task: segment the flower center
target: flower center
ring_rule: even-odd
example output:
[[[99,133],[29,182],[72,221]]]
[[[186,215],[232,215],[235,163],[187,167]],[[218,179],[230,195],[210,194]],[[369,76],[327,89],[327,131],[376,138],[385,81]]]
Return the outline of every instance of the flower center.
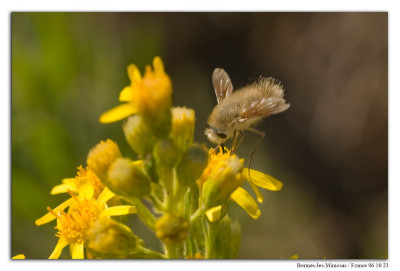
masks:
[[[92,222],[98,219],[101,211],[97,203],[93,200],[80,200],[75,197],[77,203],[71,206],[70,205],[68,212],[60,211],[60,213],[56,214],[57,218],[57,224],[56,228],[58,231],[56,236],[61,238],[62,237],[66,239],[70,243],[76,242],[84,239],[89,228],[91,223]],[[49,208],[48,210],[54,214],[54,211]]]

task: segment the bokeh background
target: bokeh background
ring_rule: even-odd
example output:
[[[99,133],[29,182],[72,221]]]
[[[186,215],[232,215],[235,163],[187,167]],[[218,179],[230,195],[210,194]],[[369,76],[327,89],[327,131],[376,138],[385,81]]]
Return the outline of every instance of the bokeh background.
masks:
[[[268,173],[284,183],[283,191],[277,192],[264,191],[265,201],[261,206],[262,216],[256,222],[232,203],[231,214],[241,221],[243,233],[239,258],[282,259],[297,254],[302,258],[312,259],[333,258],[345,259],[352,258],[371,259],[388,257],[388,14],[384,12],[352,13],[296,13],[240,12],[184,13],[11,13],[12,61],[12,116],[11,255],[23,253],[29,258],[48,258],[57,241],[53,223],[38,227],[33,222],[46,212],[46,206],[57,206],[67,195],[50,196],[50,189],[64,178],[75,176],[77,166],[85,163],[88,150],[101,140],[109,138],[117,142],[125,156],[134,156],[125,141],[120,122],[106,125],[98,123],[99,115],[118,104],[118,94],[129,82],[126,72],[126,66],[133,62],[142,70],[157,55],[161,56],[173,83],[175,105],[192,107],[196,112],[196,141],[210,145],[203,133],[208,115],[216,103],[210,76],[215,67],[222,67],[229,73],[235,89],[245,85],[261,76],[272,76],[280,80],[286,89],[286,99],[292,105],[287,112],[266,119],[259,127],[267,135],[253,157],[252,168]],[[131,225],[135,233],[140,234],[150,248],[159,249],[158,241],[139,221],[132,218]],[[259,136],[247,133],[238,154],[247,158]]]

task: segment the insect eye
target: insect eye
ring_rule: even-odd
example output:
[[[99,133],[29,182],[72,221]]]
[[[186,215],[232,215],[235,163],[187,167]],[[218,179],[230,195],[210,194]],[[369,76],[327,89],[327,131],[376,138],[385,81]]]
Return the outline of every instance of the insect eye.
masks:
[[[222,138],[226,138],[228,136],[224,133],[219,132],[218,134],[217,132],[218,137]]]

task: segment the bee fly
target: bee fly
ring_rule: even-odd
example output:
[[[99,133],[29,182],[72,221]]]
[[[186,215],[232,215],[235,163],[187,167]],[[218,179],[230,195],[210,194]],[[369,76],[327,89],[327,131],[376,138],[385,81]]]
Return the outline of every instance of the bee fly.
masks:
[[[287,104],[283,97],[284,93],[284,89],[280,83],[271,77],[267,78],[262,77],[257,81],[234,92],[231,81],[227,73],[222,68],[216,68],[212,75],[212,81],[217,99],[218,103],[212,111],[208,119],[209,128],[205,129],[205,133],[211,142],[222,146],[229,139],[233,138],[232,151],[236,150],[243,138],[243,131],[248,130],[261,136],[250,156],[249,161],[249,169],[253,154],[264,137],[265,133],[254,128],[254,126],[267,116],[283,112],[289,108],[290,104]]]

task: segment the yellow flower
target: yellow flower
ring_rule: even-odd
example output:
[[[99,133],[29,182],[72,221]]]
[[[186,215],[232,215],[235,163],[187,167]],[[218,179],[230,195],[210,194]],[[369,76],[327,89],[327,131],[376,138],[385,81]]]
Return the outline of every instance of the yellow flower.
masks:
[[[139,113],[141,115],[147,116],[150,118],[164,112],[162,109],[168,109],[172,106],[172,101],[171,97],[172,93],[172,85],[169,76],[165,73],[163,63],[160,57],[154,57],[153,62],[154,72],[149,65],[147,65],[145,71],[143,79],[138,68],[133,64],[129,65],[127,70],[131,83],[131,84],[122,90],[119,97],[119,101],[124,103],[106,112],[100,116],[100,122],[106,123],[114,122],[125,118],[131,115]]]
[[[279,191],[282,187],[282,183],[274,178],[264,173],[251,169],[243,168],[242,173],[247,181],[249,181],[257,196],[257,200],[261,203],[263,199],[262,195],[258,188],[258,187],[274,191]],[[260,217],[261,213],[257,203],[247,191],[240,186],[230,194],[230,199],[234,201],[246,211],[253,219],[257,219]],[[231,153],[231,150],[225,148],[223,153],[221,146],[217,154],[214,149],[209,149],[210,159],[207,167],[198,181],[200,192],[204,183],[208,181],[213,170],[219,166],[221,162],[235,155]],[[219,219],[221,211],[221,208],[216,208],[219,206],[215,206],[207,210],[206,214],[210,221],[215,221]]]
[[[87,190],[89,193],[93,193],[93,197],[97,198],[103,190],[105,186],[101,182],[97,175],[96,175],[92,169],[88,168],[84,169],[81,165],[78,168],[77,176],[74,178],[66,178],[62,180],[62,184],[53,187],[51,191],[51,195],[53,195],[62,193],[66,193],[70,191],[80,194],[86,193]],[[93,188],[93,192],[89,191]]]
[[[239,159],[236,155],[232,154],[228,151],[224,153],[221,151],[217,154],[211,153],[211,155],[207,166],[199,180],[202,202],[207,209],[222,204],[228,200],[231,194],[246,180],[246,176],[243,170],[243,159]]]
[[[54,209],[48,208],[49,213],[38,219],[35,222],[38,226],[49,222],[57,218],[57,224],[56,228],[58,231],[56,235],[59,239],[57,244],[49,259],[55,259],[59,258],[63,248],[69,244],[71,248],[71,255],[73,259],[84,259],[84,242],[87,236],[87,232],[91,224],[100,218],[105,217],[130,214],[137,212],[135,206],[124,205],[108,207],[106,203],[108,200],[115,196],[108,188],[105,188],[97,199],[86,193],[81,197],[77,196],[71,192],[69,192],[72,197]],[[69,207],[67,213],[63,210]]]

